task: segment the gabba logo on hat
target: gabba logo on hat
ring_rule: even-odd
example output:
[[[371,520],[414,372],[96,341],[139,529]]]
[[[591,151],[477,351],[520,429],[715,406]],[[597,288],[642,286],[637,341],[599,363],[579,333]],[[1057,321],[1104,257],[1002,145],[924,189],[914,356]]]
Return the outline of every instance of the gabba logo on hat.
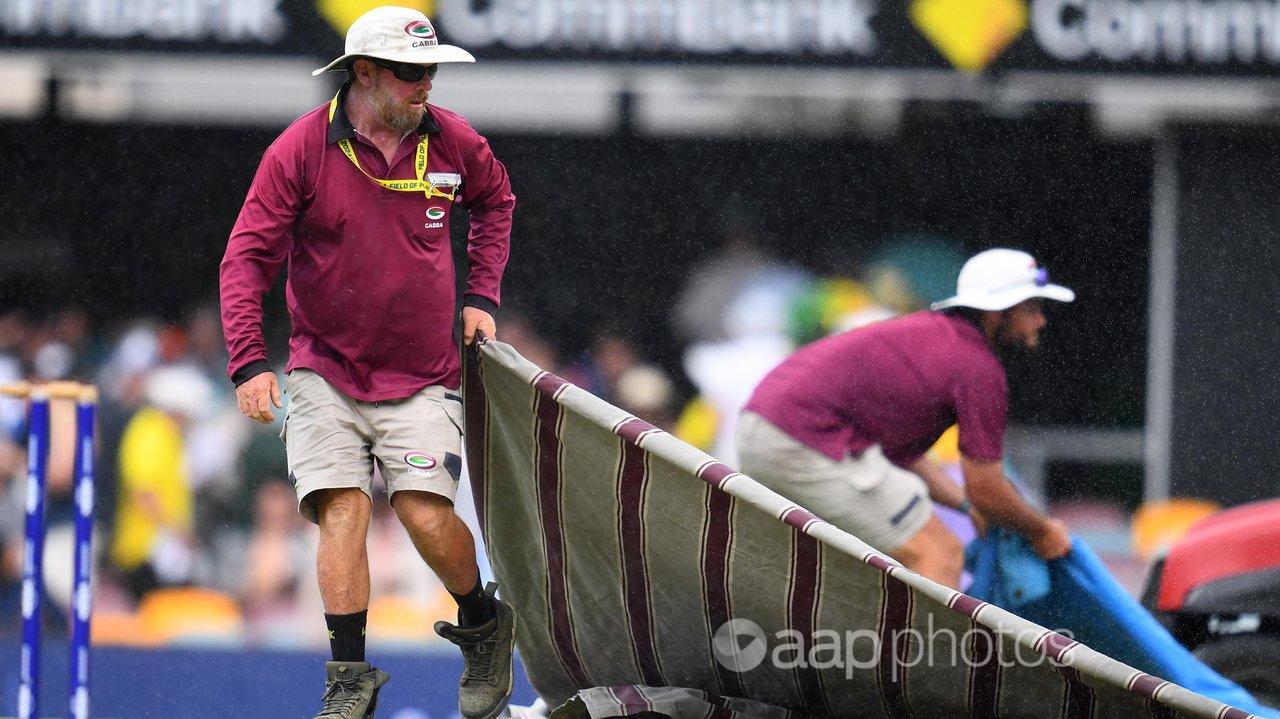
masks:
[[[405,26],[405,33],[418,39],[427,39],[435,37],[435,32],[432,26],[429,22],[419,21],[415,21]]]
[[[393,5],[379,5],[362,13],[352,21],[346,31],[343,54],[323,67],[312,71],[313,77],[329,72],[346,70],[354,60],[364,57],[373,57],[389,62],[429,66],[444,63],[474,63],[476,58],[458,46],[442,44],[439,40],[439,34],[428,16],[416,8]],[[318,0],[322,10],[328,2],[345,11],[361,8],[355,4],[361,0]],[[430,196],[452,196],[433,189]],[[331,22],[335,22],[335,17],[326,15]],[[432,179],[431,185],[439,185]],[[434,10],[434,3],[429,4]]]

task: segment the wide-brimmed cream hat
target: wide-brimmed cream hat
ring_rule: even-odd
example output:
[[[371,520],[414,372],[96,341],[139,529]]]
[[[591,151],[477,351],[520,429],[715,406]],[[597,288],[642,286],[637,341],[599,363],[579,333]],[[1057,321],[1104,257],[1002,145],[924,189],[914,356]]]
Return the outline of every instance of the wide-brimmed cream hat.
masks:
[[[357,18],[346,33],[345,53],[324,67],[313,71],[313,77],[329,71],[345,69],[352,60],[361,57],[371,57],[395,62],[426,65],[441,63],[475,62],[475,58],[468,52],[456,46],[442,45],[429,19],[421,12],[413,9],[394,6],[382,6],[369,11]]]
[[[953,307],[965,307],[989,311],[1002,311],[1031,298],[1044,298],[1062,302],[1073,302],[1076,293],[1066,287],[1049,283],[1047,271],[1039,267],[1031,255],[1021,251],[1000,248],[984,251],[969,259],[962,268],[958,278],[956,296],[934,303],[930,308],[937,310]]]

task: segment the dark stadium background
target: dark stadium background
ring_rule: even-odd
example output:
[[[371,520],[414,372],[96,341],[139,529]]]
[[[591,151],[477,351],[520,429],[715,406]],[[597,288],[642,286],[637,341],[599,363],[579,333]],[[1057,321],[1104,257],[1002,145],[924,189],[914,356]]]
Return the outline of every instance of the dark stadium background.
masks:
[[[678,370],[678,346],[668,323],[669,309],[691,265],[718,246],[728,205],[744,210],[769,248],[819,274],[849,270],[889,234],[919,232],[958,239],[974,251],[991,246],[1024,246],[1081,295],[1078,304],[1052,311],[1051,337],[1015,394],[1015,418],[1024,422],[1138,426],[1142,419],[1149,197],[1149,145],[1091,139],[1078,108],[1049,108],[1039,117],[994,119],[973,108],[939,106],[909,123],[893,141],[730,141],[650,139],[624,135],[588,139],[490,134],[491,145],[508,166],[519,202],[504,301],[523,310],[571,356],[601,323],[618,324],[672,370]],[[10,157],[0,183],[10,232],[28,238],[20,252],[46,261],[4,274],[0,302],[37,309],[82,301],[104,326],[129,313],[158,310],[176,320],[195,305],[216,299],[217,265],[257,161],[278,130],[73,124],[51,118],[34,125],[0,124],[0,143],[23,151]]]

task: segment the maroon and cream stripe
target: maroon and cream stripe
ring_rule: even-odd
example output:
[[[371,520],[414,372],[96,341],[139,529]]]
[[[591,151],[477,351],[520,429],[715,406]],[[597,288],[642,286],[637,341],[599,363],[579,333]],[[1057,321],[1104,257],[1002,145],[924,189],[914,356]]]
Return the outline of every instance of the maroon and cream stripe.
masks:
[[[723,490],[727,489],[731,482],[742,475],[728,466],[720,462],[712,460],[704,463],[697,469],[696,476],[716,488]]]
[[[1066,659],[1068,653],[1080,643],[1054,631],[1048,631],[1035,640],[1034,646],[1052,660],[1055,669],[1064,679],[1061,719],[1092,719],[1097,698],[1092,688],[1083,682],[1077,669],[1069,665]]]
[[[969,654],[968,691],[968,704],[970,715],[978,719],[993,719],[998,716],[1001,680],[1000,645],[998,637],[986,627],[977,621],[981,611],[989,605],[985,602],[956,591],[948,600],[949,607],[971,619],[970,631],[966,634],[972,639],[966,650]]]
[[[999,716],[999,707],[1002,672],[1000,656],[1001,649],[999,637],[983,625],[975,621],[971,625],[969,635],[972,639],[969,649],[970,655],[968,685],[968,703],[971,716],[980,719],[993,719]]]
[[[1162,690],[1169,686],[1175,686],[1166,681],[1143,673],[1137,673],[1126,682],[1126,689],[1145,696],[1149,698],[1148,706],[1152,709],[1152,714],[1160,719],[1178,716],[1174,711],[1166,706],[1160,701],[1159,696]],[[1257,719],[1256,716],[1237,708],[1224,704],[1216,714],[1216,719]]]
[[[1096,699],[1093,689],[1083,682],[1077,669],[1072,667],[1060,666],[1055,669],[1064,677],[1064,691],[1061,718],[1066,719],[1091,719],[1094,715]]]
[[[578,687],[592,686],[578,651],[568,596],[568,578],[561,509],[561,486],[562,444],[560,438],[563,411],[557,397],[569,384],[551,373],[541,372],[532,383],[538,391],[535,401],[536,475],[538,502],[547,566],[546,592],[548,607],[548,624],[555,651],[567,674]]]
[[[897,663],[898,658],[908,658],[910,649],[908,629],[914,600],[909,586],[892,575],[894,567],[885,566],[881,581],[881,593],[882,599],[879,626],[879,649],[880,653],[877,679],[884,708],[888,715],[897,719],[910,719],[913,715],[906,697],[907,667]],[[881,557],[875,556],[877,560],[884,561]]]
[[[807,655],[812,646],[814,632],[816,628],[819,603],[822,556],[822,546],[817,540],[801,531],[793,531],[792,536],[792,559],[787,603],[789,629],[794,630],[804,640],[804,650]],[[797,684],[806,709],[816,715],[826,714],[827,706],[819,672],[808,662],[800,662],[794,671]],[[798,517],[795,521],[800,522],[805,520]]]
[[[701,539],[700,558],[703,597],[708,624],[707,649],[720,685],[719,695],[746,696],[739,675],[729,670],[716,660],[712,643],[716,632],[733,617],[729,583],[730,559],[733,543],[733,526],[737,500],[719,488],[735,472],[719,462],[708,462],[699,470],[698,476],[709,484],[706,493],[706,515]]]
[[[611,429],[612,432],[638,448],[642,448],[645,440],[651,436],[664,433],[663,431],[644,421],[633,416],[629,416],[615,423]]]
[[[791,578],[788,600],[789,628],[798,632],[800,636],[806,638],[806,652],[817,627],[817,616],[821,590],[822,544],[807,533],[811,527],[822,521],[808,511],[796,505],[790,505],[782,511],[779,518],[798,531],[793,532]],[[797,684],[806,707],[810,712],[821,714],[827,710],[827,698],[823,688],[820,673],[806,662],[795,669]]]
[[[652,425],[635,418],[630,418],[617,425],[614,431],[621,439],[616,491],[618,498],[618,532],[624,599],[633,654],[645,685],[662,686],[667,684],[662,672],[655,639],[645,535],[645,510],[649,481],[647,453],[638,446],[642,437],[657,430]]]
[[[1170,683],[1160,678],[1138,672],[1126,682],[1126,689],[1137,694],[1147,697],[1147,707],[1155,719],[1174,719],[1176,715],[1174,711],[1159,701],[1158,696],[1161,690]]]
[[[618,704],[622,712],[622,716],[630,716],[652,710],[651,703],[643,694],[640,688],[634,685],[616,685],[608,688],[609,694]]]
[[[705,719],[733,719],[739,716],[724,698],[717,696],[705,695],[704,697],[707,703],[712,706],[705,716]]]
[[[811,527],[822,521],[808,511],[796,505],[789,505],[779,515],[780,519],[798,531],[793,532],[792,547],[791,576],[788,595],[788,628],[796,631],[806,642],[805,651],[809,650],[817,624],[818,605],[821,591],[822,544],[807,533]],[[808,711],[822,713],[827,709],[826,696],[823,690],[820,673],[806,662],[794,669],[798,689]]]
[[[790,505],[781,512],[779,516],[781,520],[804,533],[808,533],[813,526],[823,521],[808,511],[797,505]]]

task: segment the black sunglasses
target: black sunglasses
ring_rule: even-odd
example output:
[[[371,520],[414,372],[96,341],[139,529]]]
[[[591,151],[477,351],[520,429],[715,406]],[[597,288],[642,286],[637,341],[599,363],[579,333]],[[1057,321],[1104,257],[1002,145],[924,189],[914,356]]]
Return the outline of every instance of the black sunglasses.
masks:
[[[438,65],[434,64],[427,66],[417,64],[399,63],[376,58],[368,58],[371,62],[392,72],[395,77],[400,81],[413,83],[420,82],[424,76],[435,79],[438,69]]]

